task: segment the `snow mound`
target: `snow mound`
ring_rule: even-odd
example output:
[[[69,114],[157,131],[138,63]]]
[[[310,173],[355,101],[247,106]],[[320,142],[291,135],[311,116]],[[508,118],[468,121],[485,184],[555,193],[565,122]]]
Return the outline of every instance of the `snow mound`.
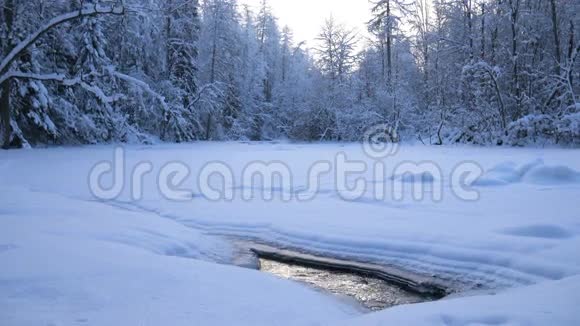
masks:
[[[423,172],[421,173],[408,173],[400,175],[396,175],[392,177],[392,180],[395,180],[404,183],[423,183],[425,184],[434,183],[436,179],[434,175],[432,173],[428,172]]]
[[[524,237],[539,238],[548,239],[562,239],[571,238],[575,235],[567,231],[563,228],[559,226],[553,225],[528,225],[530,226],[525,226],[509,228],[503,230],[499,233],[509,235]]]
[[[498,165],[488,171],[480,178],[474,182],[474,186],[500,186],[518,183],[525,183],[541,185],[560,185],[580,183],[580,172],[565,166],[549,166],[545,164],[543,160],[538,160],[519,166],[513,162],[506,162]]]
[[[550,185],[559,184],[563,184],[580,183],[580,172],[574,170],[568,167],[564,166],[539,166],[532,169],[524,176],[523,181],[526,182],[536,184],[545,184]]]

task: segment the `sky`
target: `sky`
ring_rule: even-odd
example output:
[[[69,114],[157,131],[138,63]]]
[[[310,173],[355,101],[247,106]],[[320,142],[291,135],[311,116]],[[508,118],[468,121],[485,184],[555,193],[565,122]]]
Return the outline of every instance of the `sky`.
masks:
[[[316,39],[326,18],[333,16],[337,22],[340,22],[351,28],[355,28],[363,39],[367,35],[365,23],[370,19],[370,5],[368,0],[267,0],[275,16],[279,18],[280,27],[287,25],[294,31],[295,44],[305,40],[308,47],[313,48],[316,44]],[[240,5],[246,4],[250,6],[257,12],[261,4],[262,0],[239,0]]]

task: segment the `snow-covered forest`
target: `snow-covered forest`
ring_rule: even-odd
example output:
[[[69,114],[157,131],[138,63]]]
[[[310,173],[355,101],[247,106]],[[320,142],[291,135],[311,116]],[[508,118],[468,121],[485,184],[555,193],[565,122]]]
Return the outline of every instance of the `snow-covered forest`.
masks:
[[[331,18],[320,22],[320,35],[315,45],[294,38],[290,27],[280,26],[266,2],[255,12],[233,0],[126,0],[121,2],[92,0],[0,0],[0,65],[2,138],[5,148],[47,144],[70,144],[180,142],[200,140],[240,140],[357,141],[370,126],[385,122],[393,128],[393,140],[419,141],[428,144],[468,143],[490,145],[560,144],[580,145],[580,0],[372,0],[372,20],[367,22],[370,38]]]

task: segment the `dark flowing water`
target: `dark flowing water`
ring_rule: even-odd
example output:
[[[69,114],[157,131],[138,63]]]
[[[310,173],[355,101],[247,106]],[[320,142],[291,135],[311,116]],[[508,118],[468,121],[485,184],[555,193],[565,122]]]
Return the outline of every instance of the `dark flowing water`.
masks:
[[[262,258],[260,258],[261,270],[278,276],[287,279],[304,283],[316,288],[338,295],[347,296],[353,298],[366,308],[373,311],[380,310],[398,305],[418,303],[432,300],[418,294],[407,291],[397,286],[380,279],[351,273],[322,269],[294,264],[290,264]]]
[[[285,279],[300,282],[318,290],[342,297],[348,297],[359,303],[361,307],[374,311],[380,310],[399,305],[419,303],[439,300],[455,292],[453,284],[433,276],[420,275],[390,266],[358,261],[344,257],[328,257],[312,254],[302,249],[274,246],[256,241],[233,239],[235,249],[231,263],[237,266],[254,269],[258,269]]]

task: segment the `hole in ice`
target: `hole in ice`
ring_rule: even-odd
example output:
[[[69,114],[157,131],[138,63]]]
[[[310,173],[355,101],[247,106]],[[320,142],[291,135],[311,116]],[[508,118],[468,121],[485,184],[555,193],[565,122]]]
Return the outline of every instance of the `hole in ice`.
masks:
[[[282,278],[303,283],[316,289],[336,295],[353,299],[365,308],[371,311],[375,311],[399,305],[434,301],[445,297],[449,290],[438,284],[432,284],[425,280],[407,278],[401,274],[379,266],[336,259],[315,256],[299,252],[279,249],[263,245],[251,245],[251,251],[257,256],[259,268],[262,272],[270,273]]]

